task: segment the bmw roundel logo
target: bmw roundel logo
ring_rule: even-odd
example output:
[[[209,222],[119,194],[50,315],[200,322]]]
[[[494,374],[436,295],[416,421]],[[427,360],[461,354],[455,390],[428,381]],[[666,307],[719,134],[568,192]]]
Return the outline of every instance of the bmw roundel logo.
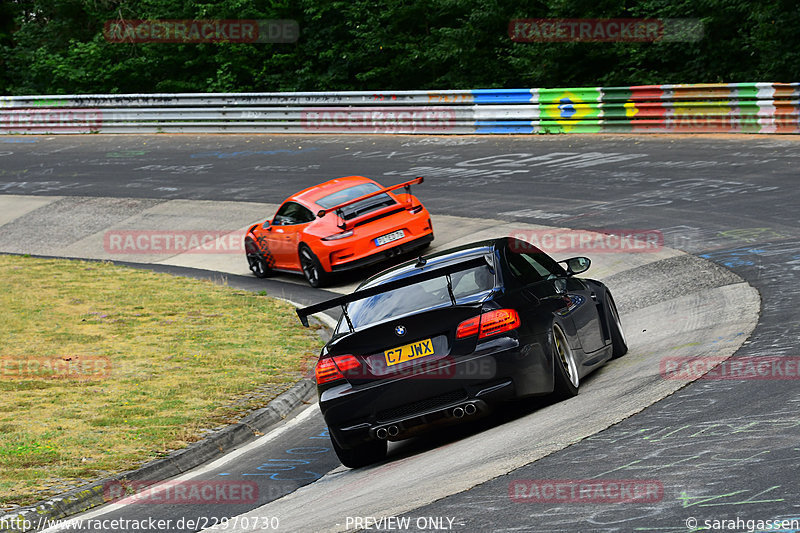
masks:
[[[406,327],[402,325],[399,325],[395,327],[395,331],[396,335],[400,336],[404,336],[406,333]]]

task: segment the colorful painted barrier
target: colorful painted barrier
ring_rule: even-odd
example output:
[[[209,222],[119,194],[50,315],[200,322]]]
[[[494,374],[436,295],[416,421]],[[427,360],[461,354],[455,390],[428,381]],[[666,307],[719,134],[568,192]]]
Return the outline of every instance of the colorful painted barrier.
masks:
[[[545,89],[492,89],[435,91],[182,94],[77,95],[0,97],[0,134],[107,133],[147,133],[170,132],[207,133],[367,133],[400,134],[519,134],[578,133],[800,133],[800,83],[739,83]]]

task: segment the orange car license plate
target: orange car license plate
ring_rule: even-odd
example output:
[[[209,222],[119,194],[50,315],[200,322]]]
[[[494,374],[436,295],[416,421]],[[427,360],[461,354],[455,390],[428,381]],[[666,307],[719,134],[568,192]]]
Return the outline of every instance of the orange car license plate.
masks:
[[[376,246],[380,246],[396,240],[402,239],[405,235],[403,230],[401,229],[388,234],[379,237],[374,240]]]
[[[384,352],[387,366],[389,366],[435,354],[431,338],[419,341],[398,347]]]

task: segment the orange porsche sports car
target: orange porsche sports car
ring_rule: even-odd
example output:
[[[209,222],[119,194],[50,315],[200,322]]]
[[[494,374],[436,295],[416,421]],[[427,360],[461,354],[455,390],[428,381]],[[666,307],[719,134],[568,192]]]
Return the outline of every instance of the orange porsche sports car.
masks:
[[[371,179],[359,176],[350,176],[331,180],[299,192],[283,202],[273,219],[250,227],[245,237],[245,250],[250,270],[258,277],[267,277],[273,271],[303,273],[312,287],[324,286],[334,273],[361,267],[413,250],[426,247],[434,238],[430,215],[422,204],[410,191],[411,185],[423,183],[422,176],[397,185],[384,188]],[[396,193],[399,188],[405,191]]]

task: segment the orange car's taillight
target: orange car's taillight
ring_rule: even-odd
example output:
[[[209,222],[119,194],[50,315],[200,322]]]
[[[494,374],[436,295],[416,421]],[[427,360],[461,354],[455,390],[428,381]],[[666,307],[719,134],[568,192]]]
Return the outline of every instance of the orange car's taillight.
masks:
[[[354,230],[349,230],[344,232],[336,234],[331,235],[321,238],[321,240],[326,241],[336,240],[352,236],[354,232],[352,231]]]
[[[472,336],[478,334],[479,338],[483,338],[514,329],[520,327],[521,323],[518,313],[512,309],[501,309],[484,312],[479,316],[471,318],[460,323],[456,332],[456,337],[460,339]]]
[[[319,361],[316,366],[315,373],[316,383],[319,385],[339,380],[344,378],[343,372],[360,366],[359,361],[352,355],[343,355],[335,356],[332,358],[324,358]]]

